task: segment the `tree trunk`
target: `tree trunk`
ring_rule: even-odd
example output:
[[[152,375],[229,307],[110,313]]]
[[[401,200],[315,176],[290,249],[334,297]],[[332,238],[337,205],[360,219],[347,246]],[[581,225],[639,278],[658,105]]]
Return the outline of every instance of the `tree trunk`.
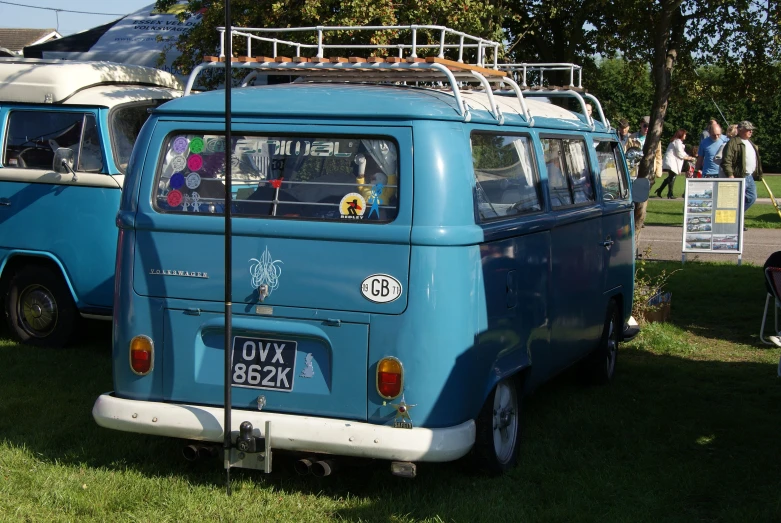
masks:
[[[638,170],[638,177],[648,177],[652,179],[656,175],[655,170],[656,154],[660,142],[670,94],[672,85],[671,76],[677,57],[677,51],[670,44],[674,15],[680,14],[679,10],[682,2],[678,0],[670,2],[662,2],[662,8],[659,21],[655,28],[656,33],[654,37],[654,56],[652,74],[654,86],[654,98],[651,111],[649,130],[643,147],[643,157]]]

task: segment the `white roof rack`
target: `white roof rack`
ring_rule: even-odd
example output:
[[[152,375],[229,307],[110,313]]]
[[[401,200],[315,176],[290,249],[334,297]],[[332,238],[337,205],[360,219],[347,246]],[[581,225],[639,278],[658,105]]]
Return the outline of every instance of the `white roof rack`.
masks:
[[[181,90],[181,84],[175,76],[160,70],[147,67],[114,63],[10,58],[0,58],[0,101],[7,102],[34,103],[60,103],[82,90],[97,85],[140,85],[162,87]]]
[[[533,119],[523,98],[520,86],[505,72],[500,70],[497,62],[500,43],[473,36],[441,26],[429,25],[411,25],[407,26],[328,26],[293,28],[250,28],[230,27],[231,43],[238,38],[247,55],[231,58],[231,68],[252,70],[242,85],[257,73],[293,75],[316,81],[389,83],[418,82],[438,85],[444,83],[449,84],[462,117],[467,121],[472,117],[460,93],[460,85],[470,83],[480,85],[488,97],[492,115],[501,126],[505,119],[494,98],[492,85],[509,87],[516,94],[522,109],[522,116],[528,125],[533,125]],[[410,37],[409,43],[391,44],[329,44],[325,41],[328,34],[337,31],[367,31],[376,33],[409,31]],[[204,62],[195,68],[188,79],[184,94],[189,95],[198,75],[205,69],[224,68],[223,38],[226,28],[217,28],[220,33],[220,56],[204,56]],[[336,55],[326,57],[326,53],[334,49],[350,50],[354,49],[371,50],[384,55],[390,50],[398,50],[398,56],[345,57]],[[275,38],[274,34],[291,32],[302,33],[315,43],[305,43]],[[439,42],[434,44],[418,44],[418,31],[425,31],[439,36]],[[253,55],[252,44],[270,44],[273,56]],[[418,50],[436,50],[438,56],[418,57]],[[473,49],[476,60],[474,64],[464,63],[464,54],[470,54]],[[280,48],[293,51],[295,56],[284,56],[277,54]],[[446,52],[457,50],[457,60],[445,59]],[[493,63],[486,63],[486,52],[490,49],[493,54]],[[304,52],[315,55],[310,57],[301,56]]]
[[[585,99],[594,103],[601,122],[607,129],[611,129],[610,123],[605,116],[601,104],[596,97],[586,92],[582,86],[582,67],[572,63],[514,63],[510,64],[499,64],[498,68],[506,71],[513,75],[520,84],[523,94],[528,97],[571,97],[576,99],[580,104],[582,111],[593,131],[594,128],[593,118],[589,116],[587,112]],[[545,72],[569,72],[570,81],[568,86],[557,86],[545,85]],[[526,79],[529,73],[536,74],[537,83],[530,86]],[[575,76],[577,72],[577,85],[575,85]]]

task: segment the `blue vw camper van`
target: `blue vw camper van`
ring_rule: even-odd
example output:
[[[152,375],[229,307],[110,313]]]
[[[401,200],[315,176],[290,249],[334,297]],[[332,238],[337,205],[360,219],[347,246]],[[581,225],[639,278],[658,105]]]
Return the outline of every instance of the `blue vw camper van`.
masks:
[[[524,68],[544,72],[546,67],[487,65],[481,52],[475,65],[443,58],[445,51],[494,48],[500,44],[466,36],[459,44],[445,44],[453,32],[437,26],[442,35],[439,57],[418,58],[414,37],[403,58],[323,58],[329,46],[319,41],[315,57],[240,57],[232,65],[253,74],[289,74],[298,78],[290,83],[233,90],[231,140],[225,138],[225,93],[211,92],[185,96],[156,108],[141,132],[129,164],[120,210],[113,344],[113,391],[97,398],[92,415],[104,428],[188,439],[187,453],[193,458],[199,445],[218,444],[231,431],[228,465],[270,470],[273,449],[302,453],[297,470],[323,476],[331,471],[328,455],[387,459],[397,475],[414,475],[416,462],[445,462],[471,454],[490,472],[503,472],[517,460],[522,396],[576,362],[597,382],[610,382],[631,309],[633,289],[633,203],[622,151],[598,101],[577,87],[531,90],[523,77]],[[223,259],[226,166],[232,171],[232,341],[226,348]],[[226,66],[215,56],[193,72]],[[230,383],[224,379],[225,350],[231,351]],[[588,98],[600,117],[594,121],[584,109]],[[223,404],[226,384],[233,395],[230,405]],[[573,102],[580,111],[571,111],[556,101]],[[229,428],[224,425],[226,406],[233,417]]]
[[[18,340],[32,345],[61,346],[67,342],[79,317],[110,319],[113,300],[113,282],[117,232],[115,220],[128,161],[134,142],[150,108],[181,95],[181,86],[174,76],[156,69],[103,62],[72,62],[26,59],[0,59],[0,134],[3,140],[0,167],[0,293],[10,332]]]

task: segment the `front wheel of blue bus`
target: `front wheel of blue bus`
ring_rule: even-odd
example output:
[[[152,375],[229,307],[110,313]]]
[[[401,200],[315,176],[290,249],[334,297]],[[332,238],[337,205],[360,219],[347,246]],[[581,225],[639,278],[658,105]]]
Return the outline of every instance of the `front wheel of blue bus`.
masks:
[[[520,438],[521,390],[516,379],[508,378],[499,382],[487,399],[477,420],[477,430],[475,443],[472,454],[474,464],[481,470],[494,475],[503,473],[515,466],[517,461]]]

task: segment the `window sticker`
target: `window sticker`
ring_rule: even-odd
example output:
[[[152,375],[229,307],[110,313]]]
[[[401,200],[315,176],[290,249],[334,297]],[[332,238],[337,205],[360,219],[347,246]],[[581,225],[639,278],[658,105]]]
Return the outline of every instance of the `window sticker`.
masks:
[[[195,137],[190,141],[189,146],[191,152],[197,154],[201,153],[204,148],[204,143],[203,139],[199,137]]]
[[[179,154],[184,154],[188,147],[188,140],[184,137],[181,136],[176,138],[173,142],[172,149],[174,153]]]
[[[366,202],[361,194],[352,192],[344,196],[340,202],[340,211],[342,218],[349,219],[362,219],[366,209]]]
[[[168,193],[167,198],[168,204],[172,207],[177,207],[182,204],[183,198],[182,193],[178,190],[174,189]]]
[[[179,189],[183,186],[185,182],[184,177],[181,173],[176,173],[172,175],[169,181],[169,185],[174,189]]]
[[[220,152],[225,152],[225,140],[222,138],[209,138],[206,142],[206,150],[211,153]]]
[[[200,170],[203,165],[203,160],[201,156],[197,154],[194,154],[189,157],[187,161],[187,165],[190,170],[195,171]]]
[[[201,182],[201,176],[197,173],[193,172],[188,175],[186,181],[187,188],[192,190],[196,189],[200,186]]]
[[[184,170],[187,166],[187,162],[183,156],[174,156],[171,160],[171,166],[174,171],[179,172]]]

